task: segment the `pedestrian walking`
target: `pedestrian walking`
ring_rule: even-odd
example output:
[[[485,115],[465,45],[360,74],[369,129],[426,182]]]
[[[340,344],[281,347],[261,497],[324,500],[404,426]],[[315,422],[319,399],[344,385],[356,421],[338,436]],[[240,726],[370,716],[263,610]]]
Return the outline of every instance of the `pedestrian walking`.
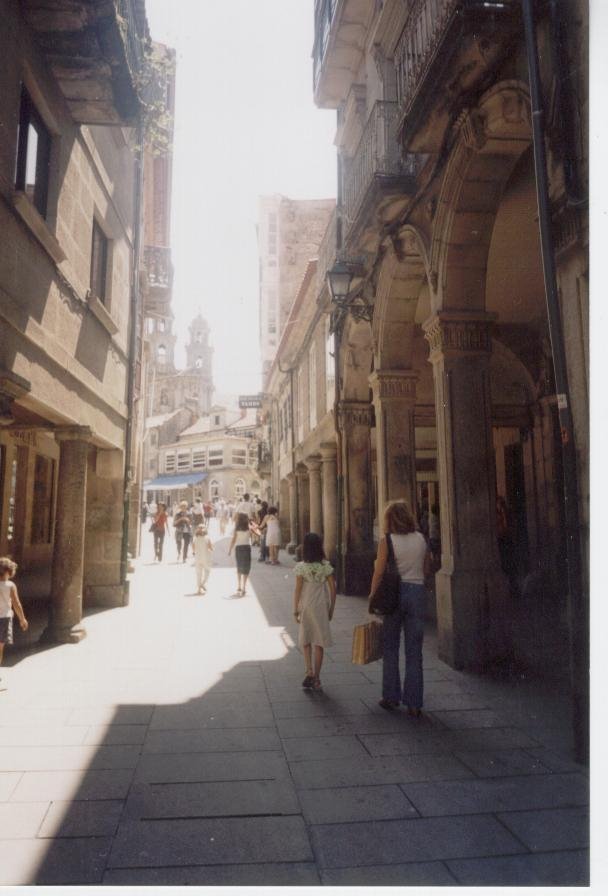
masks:
[[[192,536],[192,516],[188,510],[188,505],[186,500],[180,502],[179,508],[173,519],[173,523],[178,549],[178,562],[180,558],[180,543],[178,543],[178,531],[180,536],[182,555],[182,562],[185,563],[187,559],[188,550]]]
[[[267,560],[269,556],[269,554],[266,542],[266,530],[264,523],[268,510],[268,502],[262,500],[258,513],[258,517],[257,521],[260,528],[260,549],[258,558],[258,562],[263,562]]]
[[[235,527],[228,551],[229,557],[234,547],[237,571],[237,595],[242,596],[246,595],[246,586],[251,567],[251,540],[250,525],[248,515],[244,513],[238,513],[236,516]]]
[[[12,580],[17,570],[17,564],[7,557],[1,557],[0,562],[0,665],[3,661],[4,645],[12,643],[12,627],[13,617],[16,613],[22,631],[27,631],[28,623],[21,604],[16,586]]]
[[[203,506],[200,495],[198,495],[193,505],[192,511],[193,517],[193,524],[196,526],[203,524],[204,515],[204,511]]]
[[[153,533],[154,541],[154,550],[155,560],[162,562],[163,547],[165,535],[169,534],[168,516],[166,510],[166,504],[163,502],[159,502],[158,507],[149,530]]]
[[[230,513],[228,504],[222,499],[219,510],[219,523],[220,535],[225,536],[230,517]]]
[[[324,654],[324,648],[331,646],[333,642],[329,624],[333,617],[336,598],[336,588],[332,565],[325,558],[321,537],[315,533],[308,533],[303,539],[303,560],[294,567],[296,582],[294,594],[294,615],[300,627],[298,642],[302,649],[305,662],[305,677],[302,683],[303,688],[318,691],[322,689],[320,675]]]
[[[388,504],[384,516],[384,537],[380,540],[370,590],[370,598],[379,585],[387,565],[389,552],[388,539],[392,543],[395,559],[401,582],[398,606],[392,614],[383,617],[383,670],[381,707],[387,710],[397,709],[402,701],[407,706],[408,715],[420,717],[423,704],[423,673],[422,652],[426,598],[424,580],[431,568],[431,556],[425,539],[421,532],[416,530],[415,517],[406,501],[395,501]],[[405,677],[403,689],[400,682],[399,661],[401,633],[403,628],[405,647]]]
[[[278,554],[281,542],[280,524],[278,517],[278,509],[273,506],[268,508],[268,511],[262,523],[261,527],[264,531],[265,535],[265,543],[268,549],[269,555],[269,559],[265,561],[273,565],[279,565]]]
[[[147,502],[143,501],[141,508],[141,520],[142,524],[145,524],[147,519],[149,510]]]
[[[197,593],[206,593],[206,585],[212,565],[212,559],[213,545],[208,535],[207,530],[203,524],[199,524],[196,528],[193,541],[193,545],[194,561],[196,573],[197,589]]]

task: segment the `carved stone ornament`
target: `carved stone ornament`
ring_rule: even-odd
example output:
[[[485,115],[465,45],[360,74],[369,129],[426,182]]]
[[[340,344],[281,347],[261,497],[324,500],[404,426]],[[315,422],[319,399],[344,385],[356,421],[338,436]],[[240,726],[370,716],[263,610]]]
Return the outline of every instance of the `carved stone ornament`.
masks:
[[[414,373],[397,371],[392,372],[386,371],[376,371],[370,377],[370,383],[374,392],[374,397],[380,400],[400,399],[404,400],[415,401],[416,395],[416,387],[417,377]]]
[[[482,318],[446,318],[442,316],[435,316],[424,324],[425,337],[430,345],[431,360],[449,352],[472,354],[483,352],[490,353],[492,349],[491,331],[494,317],[489,316]]]
[[[360,402],[343,401],[339,403],[338,412],[338,422],[340,429],[355,426],[362,426],[371,427],[373,419],[373,410],[371,404]]]

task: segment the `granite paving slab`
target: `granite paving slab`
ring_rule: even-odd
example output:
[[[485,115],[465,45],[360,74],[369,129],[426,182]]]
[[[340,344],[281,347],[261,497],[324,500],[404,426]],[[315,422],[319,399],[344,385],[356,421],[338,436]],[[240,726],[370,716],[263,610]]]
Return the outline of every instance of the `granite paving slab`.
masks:
[[[516,836],[533,852],[545,852],[575,849],[585,849],[589,847],[589,810],[585,807],[570,807],[546,810],[512,812],[499,814],[498,817],[512,833]]]
[[[321,872],[322,881],[325,886],[344,887],[358,886],[375,888],[381,886],[401,887],[406,886],[453,886],[456,882],[454,877],[449,871],[446,865],[441,862],[413,862],[406,864],[376,865],[334,869],[326,869]]]
[[[249,708],[233,708],[227,707],[215,708],[198,706],[194,708],[177,706],[173,707],[159,707],[155,712],[150,725],[150,730],[163,730],[197,728],[233,728],[273,726],[275,721],[269,703],[267,708],[263,709]]]
[[[98,725],[87,727],[84,739],[84,743],[88,745],[139,745],[143,744],[147,730],[147,725]],[[69,731],[73,730],[71,726],[63,730]]]
[[[291,772],[297,787],[311,789],[315,788],[342,787],[377,784],[394,784],[412,781],[436,781],[471,778],[473,774],[454,758],[448,755],[439,755],[433,756],[421,755],[408,757],[390,757],[370,758],[362,762],[359,758],[314,760],[290,763]]]
[[[282,863],[272,863],[179,867],[111,869],[105,872],[103,880],[104,885],[145,886],[266,886],[315,886],[320,884],[319,875],[315,864],[298,862]]]
[[[86,735],[89,730],[88,726],[43,726],[18,726],[14,727],[0,727],[0,743],[1,747],[18,746],[77,746],[86,743]]]
[[[288,780],[260,780],[254,781],[240,780],[199,783],[161,784],[136,784],[131,790],[125,809],[126,817],[141,819],[164,818],[204,818],[220,816],[232,817],[282,815],[300,814],[300,806],[292,783]]]
[[[587,774],[587,769],[566,755],[558,753],[545,747],[527,747],[526,752],[533,758],[542,763],[542,765],[554,772],[578,772],[583,774]]]
[[[166,754],[147,754],[143,756],[136,770],[136,778],[137,782],[156,783],[172,783],[213,781],[222,780],[264,780],[283,779],[289,776],[289,768],[281,751],[266,751],[244,752],[199,753],[177,754],[173,756]]]
[[[124,799],[127,795],[134,773],[131,769],[101,769],[84,772],[78,771],[35,771],[23,773],[11,796],[11,801],[15,802],[62,801],[74,799],[87,800]]]
[[[426,730],[420,727],[411,729],[405,736],[401,733],[361,733],[360,740],[372,756],[384,756],[404,754],[414,750],[419,746],[424,753],[426,749],[439,752],[478,751],[524,748],[534,748],[537,744],[526,735],[514,729],[480,729],[463,732],[459,731],[444,730],[438,733],[437,729]]]
[[[162,730],[150,730],[143,746],[143,753],[162,753],[244,751],[276,750],[281,748],[281,742],[275,729],[270,727],[261,728],[226,729]]]
[[[110,838],[84,838],[69,840],[59,840],[51,843],[43,839],[0,841],[0,885],[14,886],[27,885],[84,885],[100,883],[112,842]]]
[[[5,801],[9,800],[14,792],[22,776],[22,772],[0,772],[0,800]]]
[[[480,816],[461,818],[448,818],[375,821],[346,824],[316,825],[311,828],[312,842],[321,868],[355,867],[361,865],[394,864],[441,860],[450,858],[521,853],[521,845],[493,816]]]
[[[553,808],[588,804],[588,783],[584,776],[577,774],[555,774],[546,775],[477,779],[465,781],[446,781],[434,783],[421,783],[405,784],[403,788],[406,795],[423,816],[440,815],[452,815],[532,809]]]
[[[49,802],[30,803],[0,803],[0,840],[21,839],[35,838],[49,808]]]
[[[134,768],[137,763],[140,751],[139,746],[66,746],[10,747],[0,747],[0,771],[19,771],[86,770],[90,768]]]
[[[40,707],[36,708],[18,707],[4,707],[0,705],[0,730],[5,727],[40,727],[45,728],[48,726],[57,727],[65,724],[71,713],[70,709],[59,710]]]
[[[391,819],[417,817],[418,813],[404,796],[397,785],[381,785],[377,786],[343,787],[309,790],[299,790],[298,794],[304,817],[311,824],[318,824],[344,822],[369,821],[377,819]]]
[[[432,712],[436,719],[448,728],[453,729],[487,728],[490,727],[510,727],[501,714],[493,710],[487,709],[465,709],[461,710],[447,711],[440,710]]]
[[[307,693],[299,699],[285,702],[281,701],[273,702],[272,707],[275,719],[290,719],[320,717],[353,716],[364,711],[364,706],[361,700],[357,699],[351,700],[339,700],[326,695]]]
[[[328,717],[316,717],[305,719],[283,719],[275,721],[279,733],[282,738],[298,738],[318,736],[323,737],[329,736],[383,733],[394,733],[403,731],[408,722],[405,714],[385,713],[375,715],[368,711],[366,714],[334,718]]]
[[[92,706],[76,708],[68,712],[66,724],[71,725],[86,725],[90,726],[99,725],[144,725],[149,724],[154,707],[150,705],[120,705],[115,707],[100,707]]]
[[[469,752],[459,751],[455,753],[457,758],[478,777],[496,777],[520,775],[545,774],[551,773],[551,769],[546,766],[528,752],[521,749],[514,750],[476,751]]]
[[[232,865],[247,862],[311,862],[313,857],[306,828],[301,817],[285,817],[226,818],[159,821],[126,821],[120,825],[108,862],[108,868],[123,867],[150,867],[167,865],[220,864]]]
[[[567,851],[542,854],[520,855],[509,857],[493,857],[473,859],[451,860],[446,862],[448,868],[455,877],[459,884],[469,886],[512,886],[516,887],[545,886],[567,887],[589,886],[589,856],[587,851]]]
[[[122,813],[123,805],[123,800],[100,800],[82,801],[53,801],[50,806],[38,833],[39,838],[112,837],[115,833]]]
[[[342,736],[316,737],[298,739],[292,738],[283,740],[283,747],[286,758],[290,761],[297,761],[319,759],[340,759],[355,757],[360,757],[365,760],[369,758],[369,754],[357,737],[350,735],[340,735]]]

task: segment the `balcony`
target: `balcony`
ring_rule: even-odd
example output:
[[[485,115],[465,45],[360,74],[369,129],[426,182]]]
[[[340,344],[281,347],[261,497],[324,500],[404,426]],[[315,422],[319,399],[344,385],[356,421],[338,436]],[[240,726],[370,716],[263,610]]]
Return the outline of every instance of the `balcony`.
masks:
[[[173,270],[171,260],[171,250],[167,248],[152,246],[146,246],[144,249],[144,264],[147,275],[148,283],[151,289],[155,289],[169,290],[172,285]]]
[[[140,94],[146,47],[149,37],[144,0],[72,0],[68,4],[62,0],[23,0],[22,5],[25,17],[66,101],[73,119],[79,124],[131,126],[136,123],[140,110]]]
[[[397,84],[397,96],[400,109],[400,137],[405,144],[425,117],[424,99],[435,100],[441,93],[441,83],[450,83],[452,92],[456,83],[464,90],[468,89],[492,63],[494,58],[509,47],[512,27],[518,16],[520,0],[414,0],[394,54]],[[455,56],[458,60],[458,70],[445,74]],[[430,146],[415,146],[423,151],[437,149]],[[452,83],[452,75],[456,75],[456,81]],[[480,55],[479,46],[484,48]]]
[[[346,95],[363,58],[368,26],[374,8],[370,0],[316,0],[315,5],[313,60],[313,86],[315,103],[320,107],[336,108]]]
[[[366,210],[372,205],[376,214],[378,202],[384,202],[411,195],[414,191],[418,166],[418,157],[411,154],[402,156],[396,137],[396,127],[400,106],[395,102],[378,101],[373,107],[354,156],[346,168],[343,186],[343,238],[347,239],[355,227],[365,215]]]

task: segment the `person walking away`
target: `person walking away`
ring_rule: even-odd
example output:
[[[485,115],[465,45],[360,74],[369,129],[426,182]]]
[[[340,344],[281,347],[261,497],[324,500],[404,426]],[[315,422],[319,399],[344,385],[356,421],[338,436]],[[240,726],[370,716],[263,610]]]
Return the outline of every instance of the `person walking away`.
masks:
[[[17,570],[17,564],[7,557],[1,557],[0,562],[0,666],[3,660],[4,646],[12,643],[12,627],[13,617],[16,613],[22,631],[27,631],[28,623],[21,604],[16,586],[12,580]]]
[[[249,518],[246,513],[237,513],[234,532],[230,544],[228,552],[229,557],[234,547],[237,571],[237,595],[245,597],[247,582],[251,567],[251,538]]]
[[[245,493],[242,498],[237,504],[235,509],[235,513],[245,513],[249,519],[253,519],[253,505],[250,499],[249,493]]]
[[[422,650],[424,630],[426,596],[424,580],[431,570],[431,556],[425,539],[421,532],[416,530],[415,517],[406,501],[395,501],[388,504],[384,516],[384,536],[379,543],[370,590],[370,598],[379,585],[388,561],[388,539],[392,543],[396,564],[401,580],[398,606],[392,614],[383,617],[383,663],[382,698],[378,705],[387,710],[394,710],[403,702],[407,707],[409,716],[420,717],[423,704],[423,665]],[[405,678],[402,690],[400,682],[399,661],[401,633],[402,628],[404,632],[405,648]]]
[[[202,524],[204,519],[204,511],[203,506],[200,495],[197,496],[192,508],[193,520],[193,525],[198,526]]]
[[[428,519],[428,536],[429,544],[435,565],[440,566],[441,562],[441,549],[440,530],[439,507],[436,503],[432,505]]]
[[[159,502],[157,511],[153,518],[153,521],[150,530],[153,534],[154,538],[154,548],[155,560],[162,562],[163,547],[165,535],[169,535],[169,529],[168,518],[166,510],[166,504],[163,502]]]
[[[266,542],[266,532],[265,521],[268,511],[268,502],[262,501],[259,509],[257,521],[261,532],[260,541],[260,549],[258,558],[258,562],[265,562],[268,558],[269,554]]]
[[[220,534],[222,537],[225,536],[229,520],[230,513],[228,505],[223,499],[220,506],[219,515],[219,522]]]
[[[266,562],[272,565],[279,565],[278,554],[281,542],[281,538],[280,525],[278,517],[278,509],[273,506],[268,508],[268,512],[262,524],[264,528],[266,544],[269,552],[269,558]]]
[[[206,585],[212,565],[212,559],[213,545],[203,524],[199,524],[196,528],[193,543],[193,550],[195,561],[195,565],[197,585],[197,593],[206,593]]]
[[[188,505],[186,501],[182,501],[176,514],[173,520],[173,524],[177,539],[177,533],[179,529],[181,534],[182,550],[182,562],[185,563],[187,559],[188,550],[192,536],[192,517],[188,510]],[[178,560],[180,559],[178,547]]]
[[[148,510],[149,510],[147,502],[143,501],[141,508],[141,523],[145,525],[147,518],[148,514]]]
[[[298,641],[303,653],[305,664],[305,677],[302,683],[303,688],[318,691],[322,690],[320,675],[325,649],[333,644],[329,623],[333,619],[336,597],[336,586],[332,567],[325,558],[321,537],[315,533],[308,533],[303,539],[303,560],[294,567],[296,582],[294,594],[294,615],[300,627]]]

